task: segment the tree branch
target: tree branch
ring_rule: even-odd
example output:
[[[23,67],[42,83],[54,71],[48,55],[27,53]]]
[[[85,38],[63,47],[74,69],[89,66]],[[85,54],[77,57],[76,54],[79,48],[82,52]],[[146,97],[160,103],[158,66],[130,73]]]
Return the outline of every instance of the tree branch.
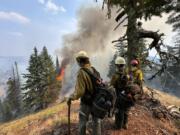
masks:
[[[115,19],[117,23],[125,14],[126,14],[124,10],[123,11],[119,13],[117,17]]]
[[[149,60],[147,60],[147,59],[143,62],[152,69],[154,67],[151,65],[159,66],[160,68],[161,65],[153,61]]]
[[[150,49],[152,49],[154,47],[159,50],[160,49],[159,44],[158,44],[161,38],[164,34],[163,33],[159,34],[158,35],[158,31],[156,32],[151,31],[139,30],[138,32],[138,36],[139,40],[141,38],[149,38],[153,39],[152,43],[150,45]]]
[[[165,65],[162,65],[161,69],[158,71],[153,75],[152,74],[152,78],[151,76],[148,80],[152,80],[152,79],[156,78],[157,75],[160,75],[165,71],[166,67]]]
[[[112,41],[112,43],[118,42],[122,42],[128,39],[126,38],[127,36],[126,32],[124,35],[117,40]]]
[[[122,42],[127,40],[127,38],[123,38],[123,40],[121,37],[120,39],[112,41],[112,43],[118,42]]]
[[[126,19],[127,21],[128,17],[125,17],[114,29],[114,32]]]

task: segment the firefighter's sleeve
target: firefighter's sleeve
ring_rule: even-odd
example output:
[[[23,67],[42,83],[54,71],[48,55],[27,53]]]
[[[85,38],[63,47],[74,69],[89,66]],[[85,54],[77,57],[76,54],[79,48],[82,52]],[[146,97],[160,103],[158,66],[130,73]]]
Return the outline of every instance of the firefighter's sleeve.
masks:
[[[77,79],[75,87],[75,92],[71,95],[71,99],[74,100],[76,100],[83,96],[85,92],[86,86],[83,73],[84,72],[80,71],[77,76]]]

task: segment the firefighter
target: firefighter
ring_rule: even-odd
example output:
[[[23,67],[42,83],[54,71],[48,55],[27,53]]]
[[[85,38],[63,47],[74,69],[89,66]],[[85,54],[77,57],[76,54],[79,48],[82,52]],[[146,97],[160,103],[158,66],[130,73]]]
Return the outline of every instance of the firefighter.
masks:
[[[140,62],[138,60],[134,59],[133,59],[130,63],[131,66],[129,71],[129,75],[133,83],[138,84],[141,89],[140,94],[142,95],[144,93],[143,90],[143,74],[141,69],[140,68]]]
[[[93,90],[93,85],[90,76],[82,69],[85,68],[89,70],[89,71],[98,76],[100,76],[100,74],[96,71],[94,67],[91,66],[88,55],[85,51],[81,51],[77,54],[76,59],[76,60],[80,68],[78,72],[77,77],[75,89],[75,92],[68,98],[67,103],[69,106],[71,103],[71,101],[81,99],[80,102],[79,121],[79,135],[86,135],[86,125],[89,119],[89,117],[91,114],[92,101],[91,98],[94,88]],[[93,135],[101,135],[101,120],[92,115],[93,125]]]
[[[116,108],[115,115],[115,129],[120,129],[122,128],[127,129],[128,116],[129,106],[129,102],[125,102],[124,99],[130,93],[127,93],[127,89],[128,81],[129,79],[127,74],[126,73],[125,68],[126,62],[124,58],[122,57],[117,57],[115,61],[116,68],[116,72],[112,77],[110,84],[115,88],[117,97],[115,107]]]

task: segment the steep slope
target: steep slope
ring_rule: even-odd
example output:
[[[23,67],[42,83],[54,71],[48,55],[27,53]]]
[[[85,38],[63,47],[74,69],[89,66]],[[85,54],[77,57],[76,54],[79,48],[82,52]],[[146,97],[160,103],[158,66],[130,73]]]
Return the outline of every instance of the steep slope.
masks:
[[[57,105],[56,105],[40,112],[25,117],[8,123],[2,124],[0,126],[0,135],[67,135],[67,107],[66,103],[62,103]],[[106,118],[103,122],[102,127],[103,125],[103,135],[176,135],[180,134],[180,132],[178,128],[174,125],[173,121],[166,119],[156,119],[148,109],[143,105],[138,104],[132,108],[131,109],[129,115],[129,125],[128,130],[113,130],[113,124],[114,118]],[[77,135],[78,121],[78,115],[79,101],[75,101],[77,102],[73,102],[71,109],[71,129],[72,135]],[[180,99],[174,97],[169,95],[167,95],[161,92],[157,92],[162,101],[166,101],[165,105],[177,104],[175,105],[180,105]],[[88,134],[92,131],[88,128]],[[91,122],[87,125],[91,126]]]

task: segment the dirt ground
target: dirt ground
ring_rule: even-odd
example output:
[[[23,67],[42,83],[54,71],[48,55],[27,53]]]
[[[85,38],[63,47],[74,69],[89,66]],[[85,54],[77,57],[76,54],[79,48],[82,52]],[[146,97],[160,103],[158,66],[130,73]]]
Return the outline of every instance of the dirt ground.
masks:
[[[146,108],[141,105],[134,105],[136,106],[132,107],[129,113],[129,117],[128,128],[127,130],[121,129],[123,130],[114,130],[113,128],[114,120],[113,116],[112,118],[107,118],[102,121],[102,135],[180,135],[180,132],[175,127],[171,121],[164,119],[159,120],[159,119],[154,118],[150,112]],[[77,102],[72,105],[71,114],[72,119],[71,120],[71,134],[73,135],[77,135],[78,133],[78,102]],[[60,124],[55,127],[53,133],[51,130],[51,134],[54,135],[67,135],[67,124]],[[64,109],[64,112],[60,114],[62,115],[66,115],[67,113],[67,109]],[[90,135],[91,131],[90,125],[87,132],[88,135],[89,133]],[[46,133],[42,134],[45,135],[49,135]]]

